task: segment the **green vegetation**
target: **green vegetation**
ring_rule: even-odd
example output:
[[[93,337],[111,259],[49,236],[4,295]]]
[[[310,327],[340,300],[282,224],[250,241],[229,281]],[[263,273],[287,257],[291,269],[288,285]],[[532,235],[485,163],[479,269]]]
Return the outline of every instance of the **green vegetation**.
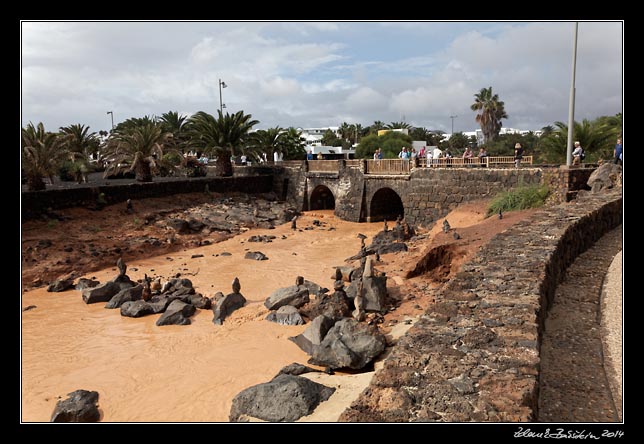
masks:
[[[250,129],[260,122],[252,119],[252,115],[239,111],[233,114],[218,112],[217,118],[203,111],[199,111],[188,119],[187,128],[190,139],[190,147],[215,157],[216,172],[217,176],[233,176],[231,157],[240,154],[250,138]]]
[[[411,148],[412,144],[412,140],[411,137],[402,133],[392,131],[380,136],[373,134],[364,137],[356,149],[355,158],[373,158],[374,153],[377,148],[381,148],[384,158],[396,158],[403,147]]]
[[[508,118],[504,108],[504,102],[499,100],[498,94],[492,94],[492,87],[482,88],[479,93],[475,94],[475,102],[471,106],[471,111],[479,111],[475,118],[476,122],[480,124],[484,137],[484,142],[493,141],[499,134],[502,124],[501,119]]]
[[[173,166],[164,162],[164,149],[172,134],[163,132],[160,125],[151,119],[140,124],[117,126],[110,139],[106,148],[106,153],[111,162],[104,172],[106,177],[122,168],[123,164],[130,165],[129,171],[134,171],[136,180],[142,182],[151,182],[153,177],[161,167],[172,170]]]
[[[550,192],[547,186],[543,185],[531,185],[529,186],[520,186],[511,190],[497,194],[488,207],[487,212],[488,217],[493,214],[497,214],[501,211],[505,212],[539,207],[544,205],[546,199]]]
[[[608,160],[612,158],[616,139],[622,135],[622,113],[612,116],[604,116],[591,120],[585,119],[581,122],[574,122],[573,141],[579,141],[586,154],[585,162],[590,163],[596,162],[600,159]],[[568,125],[562,122],[555,122],[555,127],[549,127],[547,132],[543,134],[539,143],[540,158],[543,162],[564,164],[566,160]]]
[[[50,181],[53,181],[53,177],[57,172],[58,167],[63,160],[67,158],[68,152],[66,147],[67,137],[45,131],[43,124],[41,123],[34,127],[33,123],[29,123],[26,128],[22,128],[21,135],[22,153],[21,160],[29,191],[36,191],[45,189],[44,177],[49,177]]]
[[[305,148],[305,139],[301,137],[301,132],[297,131],[295,128],[291,127],[286,130],[278,126],[279,127],[270,128],[266,130],[259,130],[250,134],[244,151],[254,156],[256,161],[259,161],[259,156],[263,151],[269,155],[275,152],[282,153],[284,160],[300,160],[304,159],[306,154]]]

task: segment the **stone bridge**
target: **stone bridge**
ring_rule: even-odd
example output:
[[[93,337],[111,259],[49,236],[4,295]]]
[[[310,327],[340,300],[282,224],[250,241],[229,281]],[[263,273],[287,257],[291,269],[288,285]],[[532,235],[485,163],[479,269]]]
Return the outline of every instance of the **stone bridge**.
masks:
[[[438,219],[444,216],[461,203],[494,196],[498,192],[510,189],[521,184],[548,184],[553,192],[553,201],[566,201],[578,190],[584,187],[593,168],[573,169],[554,167],[498,168],[485,168],[477,165],[461,168],[411,168],[408,173],[384,174],[365,174],[365,161],[361,160],[337,161],[301,161],[285,162],[271,168],[274,179],[273,188],[282,197],[291,201],[301,210],[334,209],[335,215],[343,219],[356,222],[374,222],[402,217],[414,225],[430,226]]]

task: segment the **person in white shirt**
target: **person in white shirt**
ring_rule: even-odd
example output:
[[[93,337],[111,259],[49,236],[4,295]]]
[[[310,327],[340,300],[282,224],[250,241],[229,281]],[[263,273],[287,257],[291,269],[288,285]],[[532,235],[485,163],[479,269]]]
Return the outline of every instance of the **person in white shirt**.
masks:
[[[575,141],[574,144],[575,149],[574,149],[572,153],[573,159],[573,165],[579,165],[583,159],[584,155],[584,153],[583,149],[580,145],[580,141]]]

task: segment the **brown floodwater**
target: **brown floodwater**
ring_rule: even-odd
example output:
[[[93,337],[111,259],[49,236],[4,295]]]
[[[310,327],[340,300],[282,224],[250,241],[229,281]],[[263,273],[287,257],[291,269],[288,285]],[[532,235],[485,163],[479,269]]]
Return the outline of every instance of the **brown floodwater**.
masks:
[[[191,280],[198,292],[211,297],[218,291],[229,294],[233,277],[239,277],[247,305],[234,313],[220,327],[212,324],[212,310],[198,310],[189,326],[155,326],[158,315],[135,318],[122,317],[118,310],[106,310],[103,303],[88,305],[83,302],[79,290],[48,294],[44,288],[22,293],[22,306],[37,305],[34,309],[22,313],[21,333],[22,349],[22,394],[21,417],[24,422],[48,422],[58,399],[77,389],[98,390],[102,422],[227,422],[232,399],[240,391],[252,385],[268,381],[284,366],[293,362],[306,363],[308,356],[287,338],[303,331],[307,326],[285,326],[263,320],[268,312],[262,302],[277,288],[293,285],[297,275],[332,289],[334,266],[345,265],[344,259],[358,252],[360,247],[359,232],[371,237],[382,228],[382,224],[353,223],[336,219],[330,210],[307,213],[299,218],[298,227],[302,229],[318,219],[326,224],[311,230],[293,231],[288,224],[272,229],[253,229],[223,242],[185,251],[128,263],[128,275],[134,280],[142,278],[144,274],[169,277],[179,272]],[[87,274],[103,282],[117,275],[116,267]],[[253,234],[276,235],[272,243],[251,243],[246,240]],[[270,260],[258,261],[244,259],[246,250],[264,252]],[[231,256],[214,256],[227,251]],[[194,254],[204,254],[199,258],[190,258]]]

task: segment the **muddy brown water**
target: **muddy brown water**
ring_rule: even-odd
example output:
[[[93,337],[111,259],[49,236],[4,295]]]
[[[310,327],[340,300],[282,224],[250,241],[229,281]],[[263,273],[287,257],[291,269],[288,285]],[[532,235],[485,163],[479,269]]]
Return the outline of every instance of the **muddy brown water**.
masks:
[[[359,231],[370,237],[382,228],[380,224],[351,223],[334,218],[331,210],[307,213],[298,220],[299,231],[292,231],[289,223],[276,228],[251,230],[221,243],[128,263],[128,275],[133,279],[141,279],[144,273],[168,277],[178,272],[191,279],[197,291],[211,297],[217,291],[230,292],[233,277],[239,277],[247,305],[230,316],[221,327],[212,325],[212,310],[199,310],[189,326],[155,326],[159,314],[135,319],[120,316],[119,310],[106,310],[103,303],[86,305],[77,290],[50,294],[43,288],[23,293],[21,306],[37,305],[34,309],[22,313],[21,333],[22,353],[21,385],[22,393],[21,417],[24,422],[49,422],[57,400],[78,389],[99,391],[99,406],[103,422],[227,422],[232,398],[246,387],[269,380],[284,366],[293,362],[306,363],[308,356],[287,338],[303,331],[306,326],[283,326],[263,320],[267,313],[262,301],[275,289],[294,284],[297,274],[331,289],[334,266],[345,265],[344,259],[356,253],[360,247]],[[118,274],[114,267],[86,275],[104,282]],[[272,243],[248,243],[247,238],[254,234],[276,235]],[[263,252],[270,258],[266,261],[251,261],[243,257],[246,250]],[[312,226],[314,218],[323,221],[322,227]],[[203,254],[203,257],[191,259],[192,254]],[[232,256],[220,256],[221,252],[230,252]],[[309,225],[315,229],[302,230]]]

